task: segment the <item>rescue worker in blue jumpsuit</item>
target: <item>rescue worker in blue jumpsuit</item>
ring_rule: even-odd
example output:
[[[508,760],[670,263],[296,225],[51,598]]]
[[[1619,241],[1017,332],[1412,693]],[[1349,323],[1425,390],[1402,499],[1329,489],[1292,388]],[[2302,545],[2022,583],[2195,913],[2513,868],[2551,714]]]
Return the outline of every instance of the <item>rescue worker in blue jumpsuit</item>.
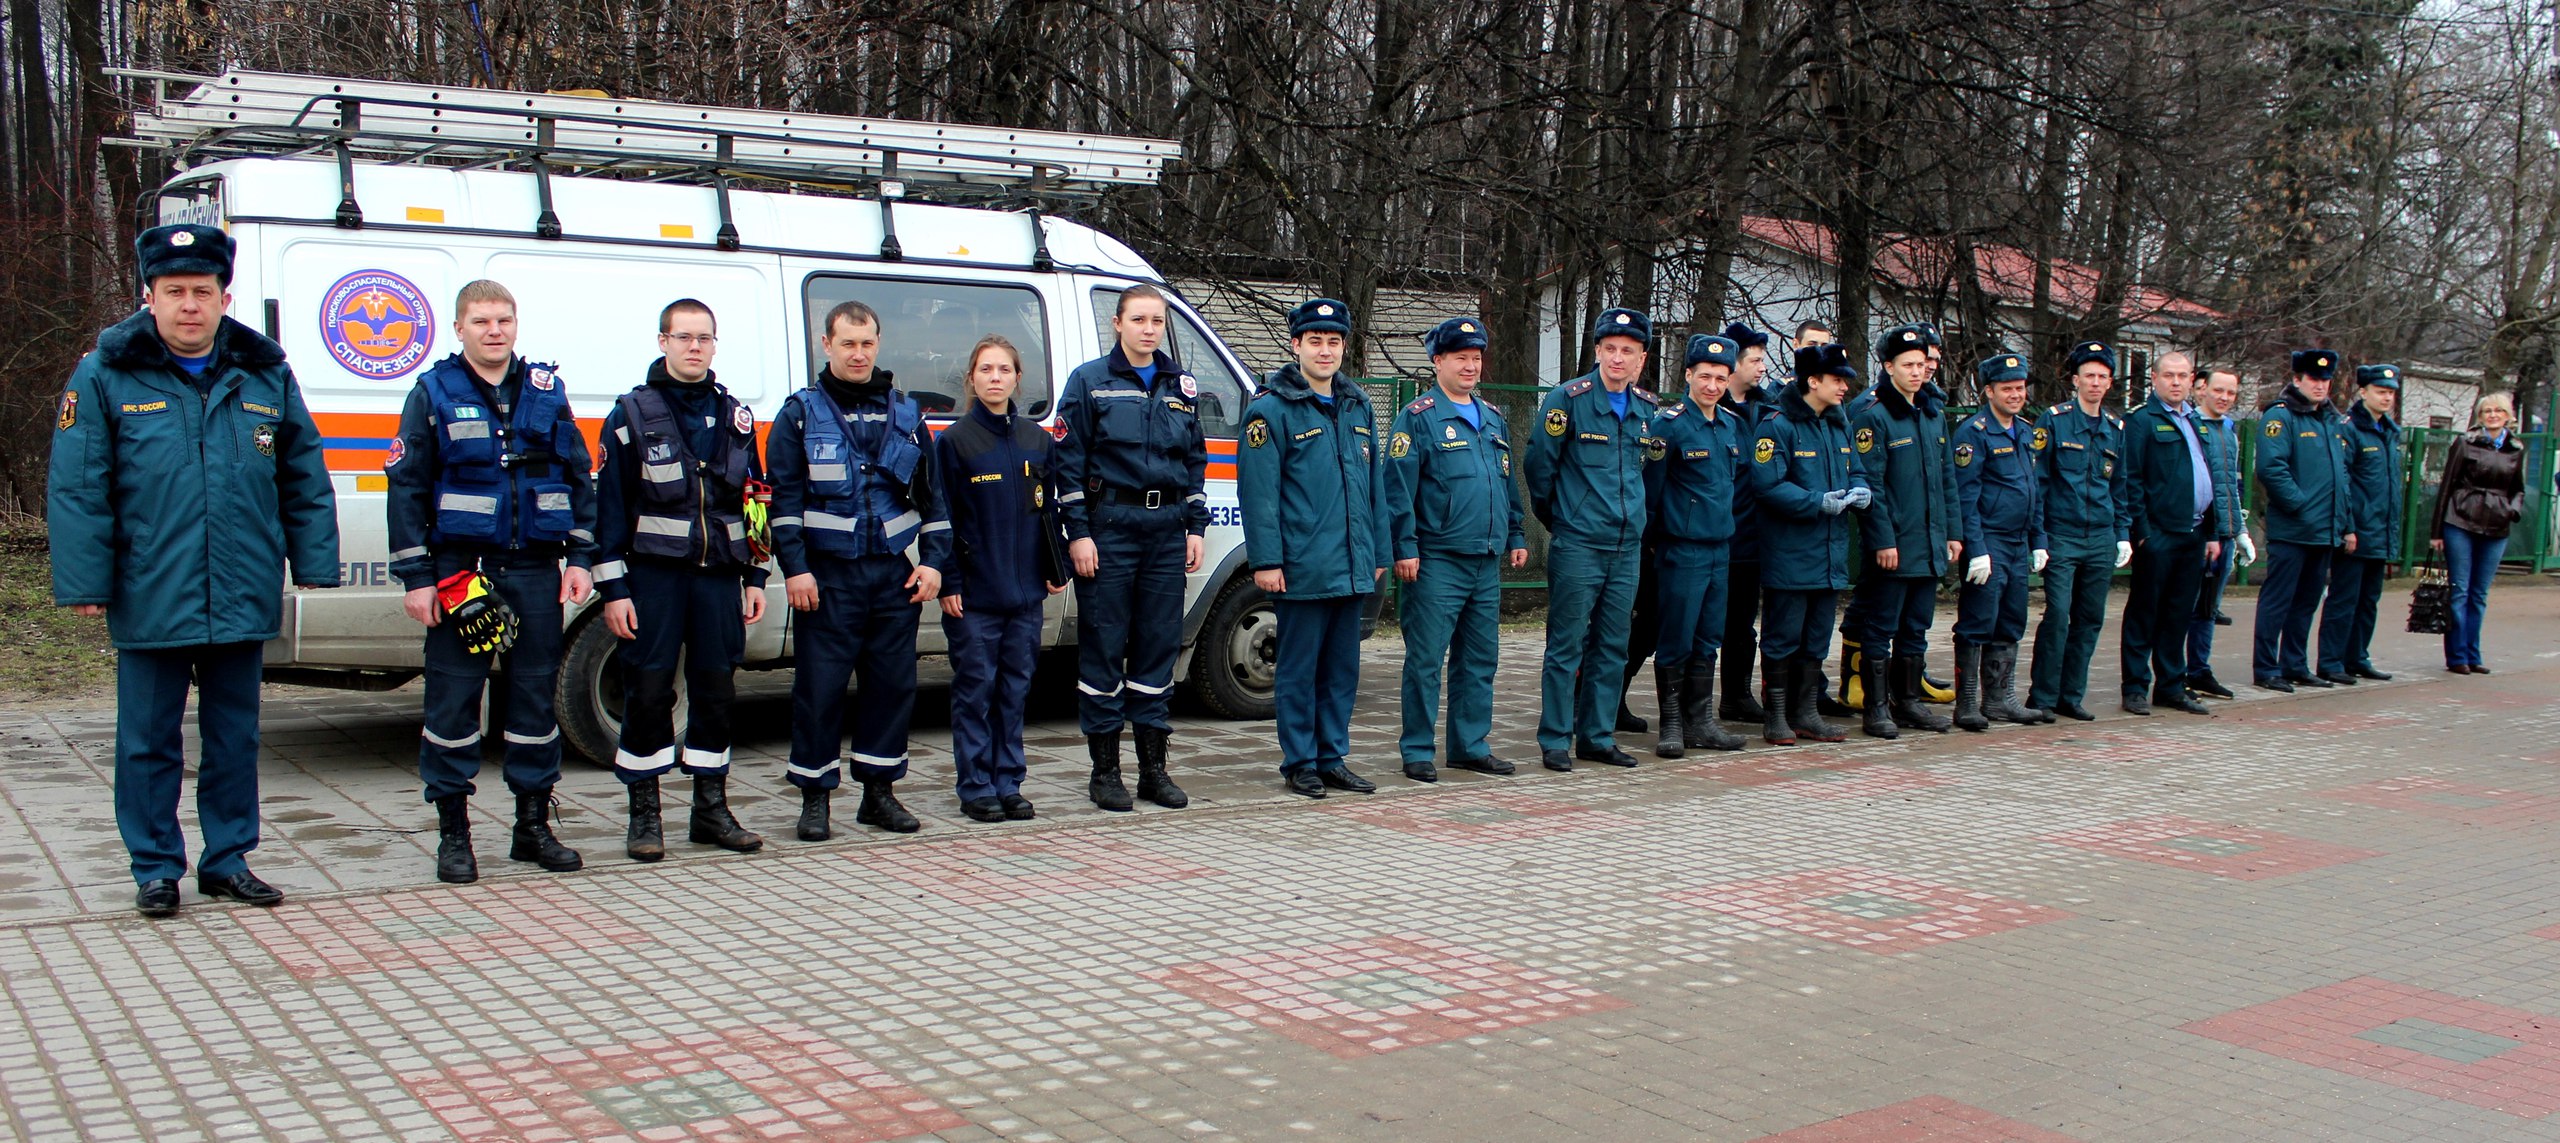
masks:
[[[190,686],[198,705],[197,808],[203,843],[196,884],[203,895],[274,907],[285,895],[248,870],[245,857],[259,843],[258,716],[263,645],[281,630],[282,586],[336,587],[340,572],[334,497],[320,438],[280,346],[227,316],[234,240],[211,225],[168,225],[145,230],[134,243],[147,308],[102,331],[59,395],[46,494],[54,602],[89,619],[104,617],[117,655],[114,809],[143,916],[175,914],[187,861],[178,808],[184,766],[182,730]]]
[[[2032,445],[2038,459],[2038,483],[2050,556],[2043,578],[2047,609],[2037,629],[2029,707],[2085,721],[2095,718],[2083,705],[2089,667],[2100,637],[2114,570],[2129,565],[2133,554],[2122,458],[2122,420],[2102,408],[2114,380],[2115,355],[2103,342],[2077,343],[2065,359],[2076,399],[2053,405],[2035,427]],[[2005,653],[1985,652],[1986,685],[2014,676],[2014,648]]]
[[[1873,502],[1859,513],[1861,545],[1865,559],[1851,614],[1864,619],[1858,668],[1862,676],[1862,731],[1870,737],[1892,740],[1903,726],[1944,734],[1951,721],[1922,709],[1927,633],[1934,620],[1936,588],[1959,553],[1961,532],[1943,392],[1930,380],[1929,333],[1908,324],[1885,332],[1876,351],[1887,377],[1846,407],[1853,443],[1873,494]]]
[[[1655,677],[1660,725],[1655,751],[1660,758],[1681,758],[1689,747],[1730,751],[1740,749],[1744,742],[1715,721],[1712,699],[1716,658],[1724,636],[1735,489],[1745,476],[1742,418],[1723,403],[1740,350],[1732,340],[1712,335],[1692,335],[1684,353],[1684,399],[1663,405],[1654,421],[1655,444],[1645,468],[1648,518],[1657,538],[1652,550],[1660,593]]]
[[[1499,410],[1477,396],[1488,339],[1479,320],[1462,316],[1441,322],[1424,337],[1437,383],[1402,409],[1392,424],[1384,468],[1384,497],[1399,592],[1399,624],[1405,647],[1401,682],[1400,758],[1407,778],[1436,783],[1433,747],[1444,662],[1447,675],[1446,755],[1452,768],[1494,775],[1514,774],[1514,765],[1493,755],[1488,744],[1498,655],[1502,564],[1520,569],[1528,559],[1510,429]]]
[[[2015,663],[2015,647],[2025,634],[2030,576],[2046,567],[2048,552],[2042,526],[2032,426],[2020,416],[2027,400],[2029,371],[2024,356],[2001,352],[1978,362],[1977,373],[1985,407],[1959,424],[1954,433],[1953,461],[1962,535],[1963,579],[1955,628],[1956,707],[1952,725],[1972,732],[1986,731],[1993,720],[2027,724],[2052,721],[2050,715],[2016,705],[2013,679],[2004,675],[1998,688],[1989,687],[1985,659]]]
[[[2222,596],[2232,568],[2254,565],[2258,554],[2247,527],[2247,512],[2241,505],[2240,424],[2231,412],[2238,402],[2239,378],[2233,370],[2217,369],[2206,374],[2195,399],[2204,422],[2216,430],[2206,436],[2217,481],[2218,513],[2228,529],[2220,557],[2209,565],[2187,633],[2188,691],[2199,697],[2231,699],[2237,696],[2212,673],[2211,662],[2216,627],[2230,625],[2230,618],[2221,611]]]
[[[1612,307],[1601,314],[1592,333],[1596,370],[1552,389],[1541,402],[1540,430],[1531,437],[1524,461],[1529,504],[1552,536],[1546,561],[1550,585],[1538,735],[1542,766],[1569,772],[1576,758],[1629,768],[1637,761],[1614,743],[1615,723],[1646,519],[1642,474],[1657,398],[1635,384],[1645,368],[1652,331],[1649,318],[1639,311]]]
[[[1733,501],[1735,528],[1729,556],[1725,630],[1722,638],[1720,671],[1723,690],[1715,712],[1720,719],[1752,723],[1765,717],[1750,687],[1757,654],[1757,627],[1761,597],[1762,551],[1758,526],[1758,507],[1746,476],[1737,480]],[[1723,403],[1734,418],[1737,434],[1746,450],[1754,438],[1757,423],[1775,404],[1775,393],[1762,383],[1768,369],[1769,336],[1737,321],[1728,323],[1721,335],[1738,346],[1738,362]]]
[[[738,852],[755,852],[763,839],[739,825],[725,797],[731,761],[734,673],[744,654],[745,627],[764,615],[767,572],[751,551],[744,507],[750,484],[763,482],[752,411],[719,384],[711,368],[716,351],[716,318],[704,302],[688,298],[668,304],[659,316],[661,357],[650,364],[643,384],[618,399],[599,432],[597,588],[607,629],[619,639],[626,705],[613,765],[627,793],[626,856],[645,863],[665,856],[659,779],[680,764],[673,716],[680,668],[688,702],[680,762],[694,784],[688,839]]]
[[[2121,631],[2121,697],[2127,714],[2148,715],[2154,705],[2198,715],[2211,713],[2185,690],[2189,669],[2185,659],[2187,627],[2208,566],[2219,556],[2228,525],[2220,518],[2222,503],[2217,493],[2215,428],[2188,401],[2195,373],[2186,356],[2165,354],[2153,372],[2150,398],[2127,417],[2123,445],[2129,516],[2136,553]]]
[[[438,809],[437,878],[452,884],[477,880],[466,807],[481,760],[481,698],[495,655],[470,651],[439,601],[438,585],[456,574],[476,570],[519,622],[513,644],[503,652],[507,685],[504,780],[517,799],[510,858],[559,872],[581,868],[582,858],[555,838],[547,820],[561,755],[554,700],[563,642],[563,604],[583,603],[592,591],[596,509],[590,455],[555,366],[518,357],[516,300],[502,285],[485,279],[466,284],[457,295],[454,328],[462,350],[428,368],[408,395],[386,463],[389,570],[405,587],[404,611],[424,627],[424,722],[418,760],[425,799]]]
[[[1821,717],[1817,703],[1822,662],[1830,650],[1839,592],[1848,586],[1849,530],[1844,514],[1874,501],[1840,406],[1858,375],[1842,347],[1826,343],[1797,350],[1795,360],[1796,381],[1782,393],[1777,410],[1760,420],[1752,447],[1750,479],[1761,510],[1765,584],[1761,637],[1765,740],[1774,745],[1793,745],[1800,736],[1823,742],[1840,742],[1845,736]]]
[[[2291,354],[2292,381],[2279,399],[2263,410],[2254,467],[2266,504],[2268,567],[2257,605],[2252,662],[2253,683],[2261,688],[2289,693],[2299,686],[2326,688],[2335,685],[2312,673],[2307,639],[2334,557],[2358,550],[2350,499],[2350,447],[2344,422],[2328,401],[2339,356],[2329,350],[2305,349]]]
[[[831,796],[847,769],[864,790],[855,821],[902,834],[920,828],[892,789],[908,772],[908,733],[916,692],[918,604],[938,598],[950,552],[950,531],[921,410],[876,363],[882,331],[877,311],[857,300],[834,305],[821,324],[825,360],[810,384],[787,399],[768,433],[767,466],[772,475],[771,527],[789,604],[800,617],[793,634],[792,744],[787,774],[803,796],[796,836],[810,842],[831,837]],[[860,712],[846,736],[847,684],[858,676],[860,688],[850,707]]]
[[[1062,536],[1048,491],[1054,468],[1054,441],[1035,418],[1015,411],[1022,369],[1019,351],[1006,337],[990,334],[973,347],[966,375],[968,407],[934,442],[938,483],[947,491],[953,548],[941,595],[942,622],[954,674],[951,709],[956,791],[965,816],[980,822],[1033,819],[1037,808],[1020,791],[1028,770],[1022,727],[1040,644],[1045,599],[1064,590],[1067,580]]]
[[[2376,364],[2357,367],[2358,401],[2350,409],[2345,424],[2350,479],[2348,499],[2355,550],[2335,558],[2321,621],[2319,677],[2334,684],[2353,685],[2360,679],[2387,680],[2392,676],[2375,668],[2371,659],[2371,643],[2378,620],[2378,606],[2390,562],[2397,558],[2404,518],[2402,429],[2394,417],[2400,384],[2398,365]]]
[[[1869,610],[1871,595],[1865,584],[1869,575],[1862,571],[1842,618],[1838,705],[1844,711],[1863,713],[1869,709],[1868,696],[1887,692],[1867,684],[1867,639],[1877,621]],[[1919,345],[1925,358],[1918,367],[1921,384],[1935,396],[1942,413],[1946,402],[1945,389],[1936,382],[1942,365],[1943,339],[1933,323],[1917,322],[1887,330],[1878,343],[1879,361],[1890,379],[1893,371],[1887,353],[1899,354],[1898,346]],[[1911,712],[1921,721],[1905,722],[1891,716],[1891,696],[1887,694],[1887,717],[1865,720],[1865,731],[1875,737],[1892,737],[1884,723],[1893,722],[1900,726],[1925,726],[1942,733],[1951,725],[1947,719],[1918,710],[1920,702],[1953,702],[1952,684],[1940,684],[1927,674],[1924,655],[1919,660],[1920,675]],[[1880,499],[1889,498],[1882,466],[1871,453],[1866,455],[1871,479]],[[1852,397],[1846,408],[1855,431],[1862,402],[1886,388],[1880,384]],[[1877,656],[1876,672],[1885,678],[1887,689],[1894,669],[1890,646]],[[1951,529],[1947,535],[1951,552],[1959,539]],[[1872,513],[1860,513],[1862,530]],[[1932,619],[1934,615],[1934,590],[1931,595]],[[1946,435],[1942,415],[1940,436]]]
[[[1373,794],[1376,786],[1347,767],[1350,723],[1358,686],[1360,626],[1366,598],[1379,588],[1391,551],[1374,414],[1362,388],[1339,377],[1352,329],[1352,314],[1338,299],[1318,298],[1303,302],[1289,313],[1290,345],[1296,361],[1273,372],[1248,407],[1238,465],[1238,491],[1249,563],[1256,586],[1271,598],[1277,623],[1275,690],[1282,776],[1288,792],[1319,800],[1331,789]]]
[[[1069,559],[1077,580],[1080,721],[1092,766],[1087,795],[1106,811],[1130,811],[1134,802],[1121,776],[1120,729],[1134,723],[1140,773],[1137,797],[1167,808],[1182,808],[1189,798],[1168,775],[1168,701],[1181,648],[1186,574],[1200,570],[1208,515],[1205,491],[1206,444],[1197,415],[1198,383],[1164,347],[1170,305],[1158,289],[1142,284],[1120,292],[1112,321],[1117,343],[1106,355],[1078,366],[1068,377],[1057,410],[1064,432],[1057,455],[1056,499],[1069,541]]]

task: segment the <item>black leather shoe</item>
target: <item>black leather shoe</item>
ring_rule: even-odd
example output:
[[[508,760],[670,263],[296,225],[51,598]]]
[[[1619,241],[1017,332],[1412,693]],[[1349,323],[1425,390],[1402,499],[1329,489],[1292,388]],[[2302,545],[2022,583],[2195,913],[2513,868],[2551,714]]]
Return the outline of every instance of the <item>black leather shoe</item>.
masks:
[[[244,868],[238,873],[217,877],[199,875],[198,892],[209,898],[219,899],[228,897],[257,907],[273,907],[285,900],[285,895]]]
[[[2127,694],[2122,701],[2122,709],[2129,714],[2139,716],[2148,716],[2152,713],[2150,700],[2141,694]]]
[[[831,790],[813,787],[804,787],[800,790],[802,798],[802,810],[795,827],[797,839],[806,842],[824,841],[831,839]]]
[[[1322,799],[1326,797],[1325,786],[1312,768],[1283,771],[1285,787],[1289,793],[1313,799]]]
[[[2188,691],[2201,695],[2221,699],[2235,699],[2236,695],[2211,674],[2207,673],[2202,675],[2191,677],[2186,685]]]
[[[2261,689],[2284,693],[2295,693],[2295,688],[2291,683],[2280,677],[2260,677],[2253,680],[2253,685]]]
[[[163,878],[142,883],[138,888],[135,900],[136,909],[145,917],[162,918],[176,915],[180,907],[180,892],[177,879]]]
[[[1491,755],[1478,759],[1453,759],[1450,764],[1450,768],[1497,776],[1511,776],[1517,772],[1513,764]]]
[[[1541,749],[1541,763],[1546,769],[1557,772],[1571,772],[1573,768],[1573,757],[1568,751],[1557,749]]]
[[[2369,664],[2361,664],[2349,667],[2347,673],[2356,678],[2377,681],[2388,681],[2393,677],[2390,673],[2380,671]]]
[[[2469,669],[2469,674],[2480,675],[2487,675],[2491,673],[2491,669],[2483,665],[2473,664]]]
[[[2360,685],[2355,677],[2344,671],[2324,671],[2319,672],[2318,677],[2322,680],[2334,686],[2351,686]]]
[[[1346,764],[1336,763],[1319,767],[1316,773],[1320,782],[1329,788],[1364,794],[1374,793],[1377,787],[1371,782],[1350,770]]]
[[[858,805],[855,819],[857,824],[873,826],[894,833],[913,833],[919,830],[921,824],[894,795],[892,781],[875,779],[863,781],[863,797]],[[999,815],[1002,808],[997,804]]]
[[[1036,816],[1036,808],[1032,802],[1022,795],[1017,793],[1002,796],[999,801],[1005,816],[1009,820],[1033,820]]]
[[[2288,674],[2284,675],[2284,680],[2300,687],[2307,687],[2315,689],[2332,689],[2337,685],[2317,675],[2309,674]]]
[[[2052,709],[2052,713],[2080,721],[2094,721],[2096,716],[2079,703],[2070,701],[2058,701]]]
[[[2229,615],[2217,610],[2212,617],[2212,622],[2215,626],[2222,627],[2232,625],[2233,621]]]
[[[2213,711],[2182,690],[2177,692],[2160,694],[2153,696],[2153,703],[2159,707],[2195,715],[2211,716]]]
[[[1588,744],[1578,744],[1574,754],[1577,760],[1594,762],[1624,768],[1631,768],[1639,765],[1638,760],[1617,746],[1612,745],[1604,749]]]
[[[1440,780],[1437,769],[1429,759],[1404,762],[1402,766],[1403,773],[1410,780],[1426,783],[1436,783]]]
[[[1006,820],[1001,802],[994,798],[969,799],[962,803],[962,812],[971,820],[983,823],[998,823]]]

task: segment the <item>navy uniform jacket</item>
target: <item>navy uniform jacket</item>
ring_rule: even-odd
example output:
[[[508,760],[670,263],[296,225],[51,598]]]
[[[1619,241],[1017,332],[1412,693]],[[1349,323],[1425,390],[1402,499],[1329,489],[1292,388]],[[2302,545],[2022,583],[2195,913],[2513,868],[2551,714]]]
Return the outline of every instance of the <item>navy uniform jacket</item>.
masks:
[[[809,547],[804,526],[787,521],[804,518],[810,503],[805,411],[814,401],[786,400],[772,421],[765,445],[765,467],[775,491],[769,507],[775,560],[786,577],[809,573]],[[916,566],[943,570],[952,554],[949,517],[936,473],[929,438],[913,442],[924,455],[905,490],[906,500],[921,522],[914,544]],[[888,399],[876,398],[837,406],[849,423],[844,427],[847,441],[857,454],[872,454],[877,448],[871,433],[894,431]],[[877,368],[872,376],[883,385],[894,385],[891,371]],[[928,434],[920,420],[915,434],[921,439]],[[897,400],[908,399],[892,387],[886,391]],[[821,364],[818,375],[825,376],[830,367]],[[825,384],[813,377],[812,385]]]
[[[2043,529],[2055,557],[2113,557],[2118,543],[2131,540],[2131,523],[2122,454],[2122,420],[2109,413],[2086,414],[2075,399],[2052,406],[2036,425],[2030,447],[2037,457]]]
[[[1166,503],[1182,500],[1185,529],[1192,535],[1203,535],[1209,521],[1204,487],[1208,454],[1196,411],[1197,383],[1166,350],[1158,349],[1153,386],[1147,385],[1116,344],[1105,356],[1082,364],[1070,373],[1058,404],[1058,420],[1066,428],[1057,452],[1056,502],[1069,539],[1088,538],[1094,503],[1116,491],[1161,491]]]
[[[1065,585],[1070,579],[1063,556],[1061,534],[1048,490],[1053,478],[1055,442],[1037,421],[1025,416],[992,413],[973,402],[962,418],[939,434],[934,443],[933,460],[949,508],[953,551],[943,577],[942,596],[960,596],[967,611],[1007,612],[1043,604],[1049,584]]]
[[[1627,413],[1623,419],[1614,413],[1605,387],[1594,372],[1551,390],[1541,402],[1539,429],[1531,434],[1524,460],[1530,507],[1554,535],[1602,548],[1632,548],[1640,545],[1646,525],[1643,472],[1657,399],[1651,392],[1632,384],[1627,391]]]
[[[1776,411],[1760,420],[1752,449],[1750,481],[1761,510],[1764,587],[1781,590],[1841,590],[1848,587],[1848,514],[1825,515],[1819,501],[1828,492],[1869,487],[1864,471],[1853,450],[1846,417],[1838,406],[1816,415],[1800,390],[1791,387],[1782,394]]]
[[[401,415],[396,448],[386,464],[386,525],[391,559],[388,570],[408,591],[435,585],[435,560],[429,544],[438,516],[439,455],[444,433],[437,423],[437,403],[423,379],[410,389]],[[558,471],[567,485],[573,522],[567,542],[524,544],[522,551],[537,558],[547,549],[559,553],[571,567],[591,568],[595,561],[596,500],[592,479],[593,461],[582,433],[576,430],[570,409],[564,404],[555,423],[564,426],[551,440]],[[531,369],[545,369],[554,379],[551,383],[566,386],[552,366],[516,356],[498,387],[487,386],[457,352],[428,368],[456,371],[480,391],[481,401],[515,409]],[[466,540],[435,540],[435,544],[452,550],[494,552],[500,549]]]
[[[1762,558],[1758,524],[1759,510],[1745,468],[1745,475],[1737,480],[1732,510],[1735,522],[1735,534],[1729,558],[1739,562],[1756,562]],[[1746,451],[1756,436],[1758,422],[1775,408],[1775,400],[1768,388],[1756,385],[1746,388],[1729,389],[1721,403],[1725,408],[1724,416],[1734,417],[1739,440]]]
[[[2289,385],[2281,399],[2263,411],[2255,468],[2267,505],[2266,531],[2269,541],[2336,548],[2353,529],[2349,507],[2349,450],[2344,421],[2326,401],[2312,401]]]
[[[1868,553],[1899,548],[1898,569],[1888,572],[1873,568],[1873,573],[1902,578],[1937,578],[1945,574],[1947,545],[1962,536],[1942,390],[1924,383],[1915,400],[1908,400],[1889,382],[1881,382],[1850,404],[1848,418],[1857,455],[1876,496],[1872,504],[1860,512],[1862,545]]]
[[[2389,560],[2397,558],[2405,510],[2401,484],[2402,464],[2401,428],[2397,422],[2389,417],[2377,418],[2359,401],[2349,412],[2345,427],[2350,456],[2350,531],[2357,536],[2356,557]]]
[[[1369,594],[1377,588],[1377,572],[1391,563],[1382,469],[1378,462],[1372,409],[1361,386],[1337,375],[1330,404],[1317,397],[1293,363],[1269,375],[1264,391],[1248,405],[1238,464],[1238,490],[1249,564],[1257,571],[1279,569],[1287,579],[1283,599],[1318,600]]]
[[[1725,544],[1735,537],[1734,501],[1747,476],[1741,415],[1719,401],[1714,419],[1707,418],[1692,398],[1663,408],[1653,421],[1659,456],[1649,461],[1644,473],[1648,496],[1648,515],[1659,536],[1682,541]]]
[[[1965,559],[1993,554],[1995,546],[2021,545],[2028,551],[2046,548],[2034,451],[2034,426],[2022,417],[2013,418],[2008,428],[2002,429],[1993,413],[1981,411],[1959,423],[1954,433],[1953,461]]]
[[[147,310],[107,328],[75,369],[58,402],[47,489],[47,521],[55,603],[105,605],[113,645],[124,650],[267,641],[279,635],[285,582],[324,588],[340,584],[337,519],[322,441],[278,345],[233,319],[221,318],[202,387],[170,358]]]
[[[2206,457],[2207,508],[2200,520],[2195,509],[2194,460],[2175,416],[2155,394],[2125,420],[2125,468],[2131,532],[2137,542],[2155,533],[2193,534],[2210,541],[2229,535],[2229,523],[2222,518],[2223,504],[2217,490],[2221,477],[2214,471],[2217,446],[2213,434],[2219,431],[2191,412],[2187,419],[2197,434],[2198,450]]]
[[[615,401],[600,430],[596,481],[598,565],[609,567],[618,561],[733,568],[745,586],[762,588],[769,574],[761,564],[740,566],[731,559],[729,545],[696,535],[691,556],[683,563],[630,553],[630,546],[645,494],[641,477],[641,449],[623,442],[631,435],[623,403]],[[685,432],[687,455],[700,461],[725,454],[724,429],[735,426],[752,442],[753,413],[718,384],[715,373],[694,386],[673,380],[662,357],[650,365],[645,385],[656,385],[667,393],[669,404]],[[601,600],[629,598],[627,577],[600,578],[595,585]],[[754,447],[748,447],[748,479],[763,481],[763,462]]]
[[[1426,555],[1498,555],[1526,547],[1521,496],[1513,471],[1515,463],[1507,426],[1498,410],[1479,396],[1473,400],[1482,420],[1481,429],[1469,423],[1435,386],[1404,407],[1393,422],[1384,469],[1384,494],[1394,560],[1414,559]]]

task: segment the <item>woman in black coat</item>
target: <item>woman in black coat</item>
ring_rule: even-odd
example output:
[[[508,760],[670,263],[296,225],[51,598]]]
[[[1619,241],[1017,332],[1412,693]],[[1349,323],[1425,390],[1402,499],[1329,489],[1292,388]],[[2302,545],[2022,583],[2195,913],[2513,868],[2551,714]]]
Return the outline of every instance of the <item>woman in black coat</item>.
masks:
[[[2452,622],[2444,638],[2447,669],[2454,674],[2490,674],[2481,661],[2480,635],[2485,618],[2485,602],[2514,522],[2521,517],[2525,452],[2509,428],[2514,418],[2512,398],[2503,392],[2481,398],[2477,413],[2478,428],[2457,439],[2450,448],[2433,514],[2433,548],[2445,556],[2452,597]]]

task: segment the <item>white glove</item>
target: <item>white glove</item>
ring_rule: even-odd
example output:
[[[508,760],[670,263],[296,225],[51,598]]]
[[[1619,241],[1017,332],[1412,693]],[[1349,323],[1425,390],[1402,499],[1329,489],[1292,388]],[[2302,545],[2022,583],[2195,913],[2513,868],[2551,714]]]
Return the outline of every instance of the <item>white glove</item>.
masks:
[[[1851,506],[1851,493],[1847,491],[1832,491],[1822,495],[1819,502],[1820,511],[1826,515],[1839,515]]]
[[[2259,555],[2250,534],[2241,531],[2236,538],[2237,563],[2243,568],[2254,565]]]
[[[2134,549],[2130,541],[2119,541],[2116,546],[2116,558],[2114,567],[2120,569],[2127,567],[2132,560]]]
[[[1857,509],[1864,509],[1870,506],[1874,498],[1872,489],[1867,487],[1859,487],[1847,491],[1850,498],[1850,507]]]
[[[1987,583],[1991,572],[1991,558],[1987,555],[1980,555],[1969,558],[1965,574],[1965,581],[1970,584],[1979,585]]]
[[[2045,549],[2035,549],[2032,554],[2032,569],[2034,573],[2041,574],[2045,569],[2049,561],[2049,551]]]

